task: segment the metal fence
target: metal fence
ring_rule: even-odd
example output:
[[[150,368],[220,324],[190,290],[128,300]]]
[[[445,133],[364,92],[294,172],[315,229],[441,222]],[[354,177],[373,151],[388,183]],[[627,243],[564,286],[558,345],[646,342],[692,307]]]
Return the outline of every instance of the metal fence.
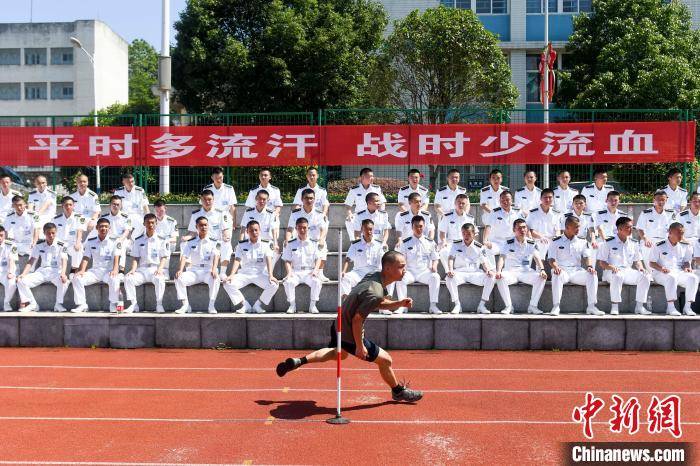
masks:
[[[168,114],[172,126],[338,125],[353,124],[519,123],[543,121],[543,109],[509,109],[456,108],[452,109],[329,109],[316,112],[189,114]],[[576,110],[555,108],[549,110],[550,122],[651,121],[681,121],[700,120],[700,110],[631,109],[605,110]],[[0,126],[35,126],[56,127],[77,125],[118,126],[159,126],[162,115],[116,115],[0,116]],[[666,184],[666,173],[670,164],[606,165],[611,181],[624,192],[645,195]],[[538,184],[542,185],[542,165],[484,166],[454,166],[462,173],[462,184],[473,193],[486,184],[489,171],[496,167],[504,172],[504,184],[515,190],[523,185],[523,174],[528,170],[534,170],[540,179]],[[433,191],[445,184],[445,176],[452,166],[370,166],[390,197],[405,182],[408,168],[419,168],[425,177],[423,184]],[[72,167],[47,166],[43,167],[6,167],[16,170],[24,180],[38,173],[47,175],[49,183],[60,192],[70,191],[74,185],[74,177],[77,172],[85,173],[95,187],[97,167]],[[197,194],[210,180],[210,167],[170,167],[172,200],[177,201],[177,195]],[[331,200],[341,200],[348,185],[356,180],[360,167],[350,166],[320,167],[321,184],[328,187]],[[305,167],[271,167],[272,183],[279,187],[289,203],[297,188],[305,184]],[[244,193],[257,185],[259,167],[226,166],[226,181],[233,184],[239,194],[239,202],[245,201]],[[556,174],[561,170],[571,171],[572,182],[590,182],[596,165],[551,165],[549,186],[556,186]],[[153,194],[158,192],[159,171],[157,167],[132,167],[137,183]],[[102,192],[109,192],[119,186],[122,167],[100,167]],[[695,189],[698,172],[698,162],[680,164],[686,189]]]

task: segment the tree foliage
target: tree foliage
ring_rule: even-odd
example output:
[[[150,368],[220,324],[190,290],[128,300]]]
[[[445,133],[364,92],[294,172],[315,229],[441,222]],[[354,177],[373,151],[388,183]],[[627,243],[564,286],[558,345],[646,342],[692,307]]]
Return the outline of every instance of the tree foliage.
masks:
[[[570,71],[565,74],[557,97],[560,104],[572,108],[696,108],[700,103],[700,32],[691,29],[691,16],[686,6],[679,1],[673,1],[667,4],[661,0],[596,0],[594,4],[594,12],[590,14],[580,14],[574,20],[574,30],[567,48]]]
[[[370,0],[190,0],[175,26],[177,33],[177,45],[173,52],[173,77],[179,100],[192,112],[238,112],[313,111],[320,108],[353,106],[361,99],[367,84],[368,65],[372,62],[372,54],[379,45],[386,22],[386,15],[381,5]]]
[[[130,113],[151,113],[157,111],[159,104],[159,99],[151,92],[151,87],[158,83],[158,54],[154,48],[149,43],[142,39],[135,39],[129,46],[129,105],[131,109]]]
[[[517,90],[511,82],[511,71],[505,56],[498,46],[498,37],[486,30],[472,10],[456,8],[446,8],[441,6],[421,12],[415,10],[402,20],[396,22],[394,30],[385,43],[372,76],[371,99],[375,105],[399,108],[513,108],[517,98]],[[450,114],[435,113],[449,118]]]

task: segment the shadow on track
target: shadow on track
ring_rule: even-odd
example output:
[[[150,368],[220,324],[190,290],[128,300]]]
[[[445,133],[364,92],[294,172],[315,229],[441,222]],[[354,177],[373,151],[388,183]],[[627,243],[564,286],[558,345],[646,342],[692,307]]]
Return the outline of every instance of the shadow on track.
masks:
[[[298,420],[317,415],[324,415],[331,416],[336,413],[336,408],[319,406],[312,400],[291,400],[287,401],[255,400],[258,405],[264,406],[277,405],[270,411],[270,415],[277,419]],[[410,405],[415,404],[388,400],[379,403],[363,404],[352,406],[343,406],[343,412],[349,412],[368,409],[378,408],[382,406],[399,404]]]

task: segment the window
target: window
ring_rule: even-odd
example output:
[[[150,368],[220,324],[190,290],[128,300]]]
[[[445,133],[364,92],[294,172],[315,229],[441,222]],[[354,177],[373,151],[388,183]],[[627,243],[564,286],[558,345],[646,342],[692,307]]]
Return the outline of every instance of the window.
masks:
[[[73,48],[51,48],[51,65],[73,65]]]
[[[4,117],[0,117],[0,127],[21,126],[21,120],[20,118],[10,117],[11,118]]]
[[[21,57],[20,48],[14,49],[5,48],[7,49],[0,49],[0,65],[21,65]]]
[[[471,9],[471,0],[441,0],[441,2],[440,2],[443,6],[457,8],[467,9]]]
[[[53,126],[58,127],[63,127],[72,126],[74,125],[74,121],[73,117],[57,117],[52,119]]]
[[[25,118],[25,126],[28,127],[42,127],[47,126],[46,122],[47,124],[46,118]]]
[[[526,92],[526,99],[528,103],[536,103],[540,101],[539,96],[540,78],[538,70],[540,58],[539,54],[527,54],[526,59],[527,85]]]
[[[527,0],[526,7],[526,12],[529,14],[544,14],[544,0]],[[558,12],[558,0],[549,0],[549,12],[554,13]],[[564,0],[565,3],[568,0]],[[577,1],[573,0],[571,1]]]
[[[476,14],[487,14],[491,13],[496,14],[504,14],[508,13],[507,0],[476,0]]]
[[[587,12],[591,12],[591,0],[563,0],[563,4],[562,8],[563,12],[568,13]]]
[[[47,65],[47,52],[45,48],[25,48],[25,65]]]
[[[69,82],[52,82],[51,85],[51,100],[68,100],[73,99],[74,90],[73,83]]]
[[[25,100],[47,100],[47,83],[25,83]]]
[[[0,83],[0,100],[21,100],[21,87],[20,83]]]

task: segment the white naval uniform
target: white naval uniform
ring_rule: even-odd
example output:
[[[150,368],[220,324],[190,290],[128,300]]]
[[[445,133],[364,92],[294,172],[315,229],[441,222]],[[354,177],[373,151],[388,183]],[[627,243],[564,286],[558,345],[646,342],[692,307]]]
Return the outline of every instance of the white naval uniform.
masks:
[[[594,306],[597,302],[598,278],[597,273],[589,273],[581,264],[584,258],[591,258],[592,253],[586,240],[575,235],[571,240],[564,235],[554,237],[548,248],[548,259],[554,259],[561,271],[559,274],[551,273],[553,306],[560,306],[564,284],[569,283],[586,286],[587,302],[588,307]],[[591,267],[596,268],[593,262]]]
[[[454,274],[453,278],[447,275],[446,280],[446,285],[451,297],[453,303],[459,303],[458,287],[463,284],[468,283],[483,287],[481,298],[482,301],[488,301],[495,284],[495,278],[489,276],[479,267],[488,265],[487,251],[480,243],[473,241],[468,245],[462,240],[452,241],[448,257],[454,258],[453,270]]]
[[[74,301],[77,306],[86,305],[85,287],[97,283],[107,283],[109,291],[109,300],[112,310],[118,299],[120,284],[123,276],[120,272],[114,277],[110,277],[114,264],[114,258],[118,256],[120,257],[119,261],[122,262],[121,258],[126,256],[126,252],[123,243],[115,236],[107,235],[103,241],[100,241],[99,237],[93,237],[86,242],[84,248],[84,258],[92,259],[92,266],[86,270],[82,277],[77,274],[73,274],[72,281],[74,292]]]
[[[466,194],[466,188],[459,186],[457,186],[455,190],[450,189],[449,184],[439,189],[435,196],[434,203],[435,207],[440,206],[444,212],[454,209],[455,201],[456,197],[460,194]]]
[[[515,284],[519,282],[531,285],[532,289],[530,302],[530,306],[537,306],[538,304],[546,283],[546,278],[543,278],[538,271],[533,270],[531,267],[532,262],[535,257],[541,257],[534,240],[526,238],[523,243],[518,242],[516,238],[511,238],[504,243],[500,253],[505,259],[504,266],[501,273],[502,277],[496,280],[496,283],[504,303],[507,308],[512,308],[512,302],[509,289],[509,285]]]
[[[219,277],[215,279],[211,273],[213,269],[212,265],[215,259],[220,256],[222,247],[220,241],[207,236],[203,239],[197,236],[183,243],[181,250],[181,255],[191,263],[186,270],[181,273],[180,277],[175,279],[175,286],[178,300],[188,301],[187,292],[187,287],[199,283],[207,283],[209,290],[209,302],[213,303],[217,297],[221,281]]]
[[[545,213],[540,206],[530,211],[526,219],[527,225],[529,229],[534,231],[550,240],[559,234],[562,214],[552,207]],[[545,252],[544,242],[540,240],[536,240],[539,247],[543,247],[542,251]]]
[[[651,280],[651,274],[641,272],[634,267],[634,262],[641,262],[642,258],[639,241],[629,237],[624,243],[617,234],[607,238],[598,250],[598,259],[618,268],[618,272],[614,273],[610,270],[604,270],[602,279],[610,284],[610,298],[612,303],[620,303],[622,299],[621,293],[623,284],[636,285],[636,291],[635,302],[640,303],[646,302]]]
[[[509,239],[513,237],[513,224],[516,219],[524,219],[519,209],[511,206],[511,210],[507,212],[500,207],[495,208],[492,212],[484,215],[484,227],[489,226],[490,230],[488,240],[493,246],[490,251],[492,255],[498,255],[503,247],[504,243]]]
[[[106,218],[110,223],[109,235],[121,238],[125,231],[130,231],[132,236],[134,228],[132,222],[132,218],[127,214],[121,211],[115,216],[110,212],[99,217],[101,218]],[[122,251],[128,250],[131,244],[131,239],[127,236],[122,242]],[[120,254],[120,268],[124,269],[126,262],[126,254]],[[89,235],[90,239],[97,237],[97,230],[95,227]]]
[[[308,237],[316,241],[319,241],[322,229],[328,229],[328,220],[321,209],[312,208],[310,212],[306,212],[303,206],[299,208],[296,208],[291,211],[287,227],[294,231],[296,227],[296,223],[299,218],[305,218],[308,223]]]
[[[148,199],[144,189],[139,186],[134,186],[131,191],[127,191],[125,187],[123,186],[114,190],[114,195],[119,195],[122,199],[122,212],[128,215],[131,220],[132,228],[131,238],[142,235],[144,231],[143,221],[144,211],[144,207],[148,209]]]
[[[667,195],[667,205],[671,207],[677,214],[686,208],[688,201],[688,192],[683,188],[679,186],[674,190],[667,184],[663,190]]]
[[[648,260],[655,263],[670,270],[668,274],[653,269],[652,274],[654,281],[665,287],[666,301],[675,301],[677,298],[677,287],[680,286],[684,288],[686,292],[686,302],[694,302],[698,287],[699,281],[698,276],[693,273],[683,271],[682,267],[684,263],[692,264],[693,248],[687,241],[679,241],[676,245],[672,245],[670,241],[667,239],[656,243],[652,250]]]
[[[280,189],[269,183],[268,186],[263,188],[260,184],[259,186],[250,190],[246,199],[245,206],[249,208],[256,206],[256,202],[255,198],[258,191],[263,190],[267,191],[269,196],[267,202],[266,206],[270,208],[275,209],[283,206]]]
[[[134,239],[130,252],[130,256],[138,261],[136,270],[132,273],[125,274],[124,281],[127,301],[128,299],[132,305],[137,303],[136,292],[136,287],[145,283],[150,283],[154,284],[156,301],[158,304],[162,303],[165,287],[165,283],[168,278],[168,268],[167,260],[170,256],[170,243],[169,238],[165,236],[160,236],[155,232],[150,238],[146,233]],[[161,276],[155,274],[162,258],[166,258],[166,263],[163,268]]]
[[[466,211],[461,215],[457,214],[456,209],[446,213],[438,224],[438,233],[437,237],[440,260],[443,267],[444,271],[448,271],[448,259],[452,246],[455,241],[462,242],[462,231],[461,229],[463,225],[469,223],[475,226],[475,230],[478,234],[478,229],[476,226],[475,219]],[[445,238],[444,242],[440,242],[440,234],[445,232]],[[406,235],[411,234],[408,231]]]
[[[284,290],[288,301],[290,305],[295,306],[295,290],[298,285],[305,284],[310,287],[310,301],[315,302],[319,301],[322,284],[320,274],[314,277],[312,273],[318,260],[322,258],[317,241],[307,239],[303,241],[298,238],[289,241],[282,254],[282,259],[287,262],[291,262],[291,267],[292,273],[284,279]]]
[[[79,214],[86,218],[89,227],[93,227],[96,221],[91,219],[95,213],[99,214],[101,210],[98,195],[93,191],[89,189],[86,189],[85,194],[81,195],[78,190],[69,196],[74,200],[74,212]]]
[[[403,205],[406,209],[410,209],[408,198],[413,192],[417,193],[422,197],[420,202],[421,206],[427,206],[430,202],[430,197],[429,192],[427,188],[419,184],[415,189],[408,185],[403,186],[399,189],[397,198],[397,202],[399,206]]]
[[[265,207],[262,211],[258,211],[256,207],[246,208],[241,220],[241,227],[244,231],[244,238],[247,238],[247,233],[245,230],[249,221],[258,221],[260,228],[260,238],[270,241],[273,241],[273,232],[277,225],[276,221],[276,217],[273,209],[269,207]]]
[[[587,239],[588,237],[589,230],[595,229],[595,225],[592,214],[586,212],[582,212],[582,215],[577,215],[573,210],[568,212],[561,216],[560,221],[560,229],[562,232],[565,230],[565,226],[566,220],[570,217],[576,217],[579,221],[579,232],[578,237],[583,239]]]
[[[31,253],[31,248],[34,232],[37,227],[36,222],[36,216],[26,211],[22,215],[18,215],[14,212],[10,213],[6,218],[3,225],[7,233],[7,238],[13,240],[18,250],[18,255],[27,255]]]
[[[614,190],[614,186],[605,184],[602,189],[598,189],[595,185],[595,183],[591,183],[591,184],[584,186],[580,193],[586,197],[586,204],[588,212],[594,212],[605,209],[607,207],[606,202],[608,193]]]
[[[14,212],[14,210],[12,202],[12,198],[17,195],[22,196],[21,192],[10,189],[7,195],[3,194],[0,188],[0,222],[4,221],[4,220],[9,214]]]
[[[37,190],[31,191],[28,197],[28,210],[33,213],[38,217],[36,221],[37,227],[40,231],[40,238],[43,238],[43,226],[56,216],[56,193],[47,187],[42,193]],[[48,203],[47,207],[41,215],[38,214],[39,209]]]
[[[605,237],[606,238],[617,234],[616,220],[622,217],[629,217],[632,221],[632,217],[625,212],[618,209],[616,209],[615,213],[610,212],[608,208],[596,211],[594,218],[594,223],[596,227],[602,229]]]
[[[372,213],[365,209],[356,213],[351,228],[353,231],[351,238],[355,237],[354,232],[361,231],[362,221],[366,219],[370,219],[374,222],[373,233],[373,238],[383,242],[384,240],[383,234],[385,230],[390,230],[391,228],[386,211],[377,209]]]
[[[645,236],[649,238],[654,243],[661,241],[668,236],[668,228],[675,220],[676,216],[673,209],[664,209],[662,213],[658,213],[655,208],[650,208],[644,210],[640,215],[637,221],[636,228],[644,231]],[[646,247],[642,242],[642,255],[644,260],[648,261],[653,247]]]
[[[303,205],[302,192],[307,189],[313,189],[315,196],[314,207],[322,211],[324,207],[330,204],[327,198],[327,191],[321,187],[317,183],[314,188],[311,188],[308,183],[305,187],[298,189],[293,200],[292,205]]]
[[[499,207],[500,203],[500,194],[504,191],[509,191],[508,187],[501,185],[498,190],[494,190],[490,184],[480,189],[480,199],[479,204],[482,205],[484,204],[488,206],[492,209]],[[484,211],[482,214],[482,223],[484,223],[485,218],[488,212]]]
[[[437,272],[431,272],[432,262],[439,259],[435,242],[430,240],[424,235],[419,238],[413,235],[404,239],[396,250],[405,256],[407,266],[404,276],[401,281],[396,281],[396,290],[398,299],[401,300],[407,298],[407,285],[417,282],[423,283],[428,285],[430,304],[437,304],[439,296],[440,278]]]
[[[412,227],[411,223],[414,216],[418,216],[422,217],[425,223],[424,230],[426,236],[435,229],[430,212],[426,210],[419,210],[418,214],[413,214],[409,206],[409,209],[403,212],[397,212],[394,221],[394,227],[401,238],[409,236],[412,234]]]
[[[380,241],[373,239],[368,243],[362,238],[352,241],[345,258],[353,263],[353,267],[351,271],[345,273],[340,281],[341,293],[343,295],[349,294],[352,288],[357,285],[364,276],[381,270],[381,260],[385,251]]]
[[[56,239],[60,240],[66,244],[69,261],[69,267],[73,269],[78,268],[83,257],[83,250],[85,238],[85,233],[81,239],[81,246],[77,251],[75,247],[78,231],[87,231],[87,219],[79,214],[73,213],[70,218],[65,217],[65,212],[54,217],[52,223],[56,224],[57,230],[56,235]]]
[[[170,245],[168,250],[168,254],[171,255],[173,250],[175,249],[179,233],[176,219],[166,214],[162,220],[156,219],[156,234],[163,237],[167,238]]]
[[[4,289],[4,310],[10,310],[10,302],[16,290],[16,272],[18,261],[18,253],[16,245],[11,240],[5,239],[0,245],[0,284],[2,284]],[[8,278],[9,273],[15,274],[14,278]],[[14,265],[10,268],[10,263],[11,261]]]
[[[220,188],[216,188],[213,183],[205,186],[204,190],[211,190],[214,196],[214,200],[213,203],[215,208],[221,209],[223,211],[230,212],[230,207],[235,206],[238,202],[235,190],[231,185],[224,183],[223,182]]]
[[[354,207],[354,213],[356,214],[367,209],[366,196],[369,192],[378,193],[380,204],[384,205],[386,202],[386,198],[382,193],[381,186],[374,184],[370,184],[366,189],[362,184],[358,184],[349,190],[343,205],[350,207]],[[345,223],[346,228],[349,238],[354,238],[354,224],[353,220],[346,220]]]
[[[677,215],[676,220],[681,223],[684,227],[684,238],[688,240],[692,240],[700,237],[700,211],[696,216],[689,210],[684,210]]]
[[[202,207],[192,212],[188,225],[188,231],[196,233],[196,220],[200,217],[205,217],[208,221],[208,236],[220,243],[221,248],[219,252],[221,261],[229,261],[233,251],[230,237],[228,242],[223,240],[225,230],[231,231],[232,227],[232,221],[229,212],[212,207],[208,212]]]
[[[554,203],[553,207],[562,212],[566,212],[572,209],[573,199],[579,192],[575,189],[571,188],[563,189],[558,185],[554,190]]]
[[[41,260],[41,265],[33,272],[27,274],[21,279],[17,280],[17,286],[21,302],[36,303],[32,289],[43,283],[50,282],[56,286],[56,303],[62,305],[65,293],[70,282],[63,283],[61,279],[61,274],[66,271],[61,270],[61,259],[67,259],[65,243],[55,239],[50,246],[45,240],[39,240],[32,250],[30,257],[35,260]]]
[[[540,205],[541,189],[536,187],[531,191],[525,186],[515,191],[514,196],[514,205],[516,206],[524,213],[536,208]]]
[[[243,240],[238,243],[235,249],[234,256],[236,261],[240,261],[240,267],[229,282],[224,283],[223,287],[229,296],[232,303],[235,306],[244,301],[244,297],[241,291],[245,286],[252,284],[264,290],[258,299],[264,304],[268,305],[277,291],[280,284],[274,282],[270,282],[270,275],[267,269],[267,263],[266,258],[272,259],[273,253],[270,242],[266,240],[260,239],[254,243],[248,240]]]

